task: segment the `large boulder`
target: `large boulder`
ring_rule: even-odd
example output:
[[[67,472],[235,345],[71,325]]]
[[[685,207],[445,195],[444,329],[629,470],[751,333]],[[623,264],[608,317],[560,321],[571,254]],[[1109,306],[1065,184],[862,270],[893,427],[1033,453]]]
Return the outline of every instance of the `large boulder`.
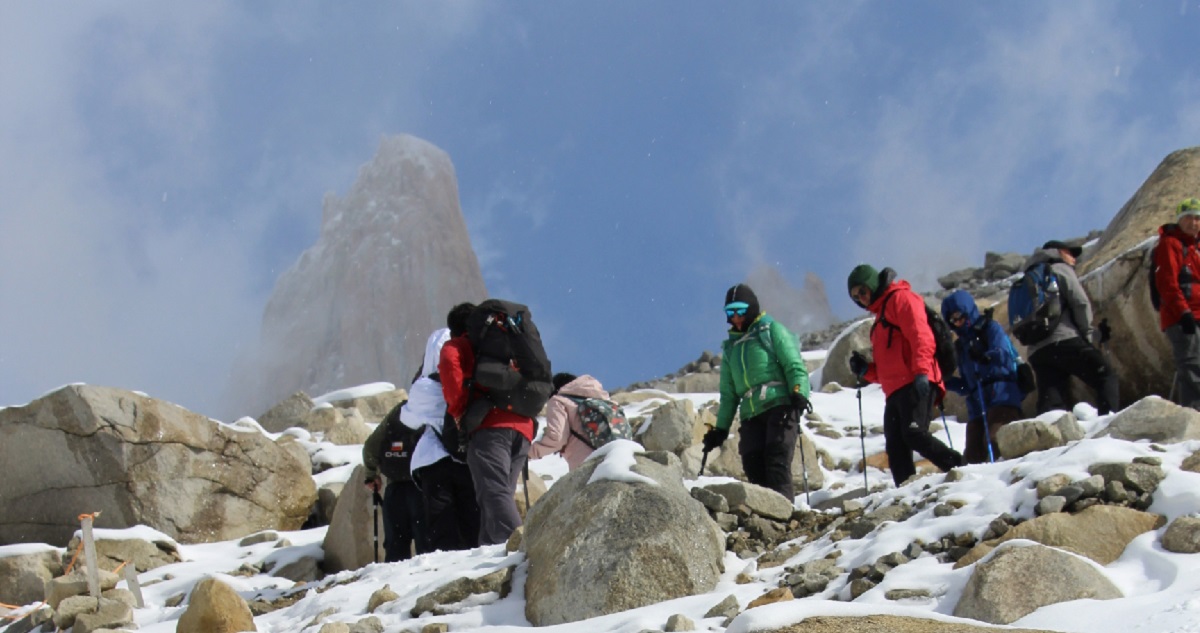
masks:
[[[1183,441],[1200,439],[1200,413],[1188,407],[1183,407],[1157,396],[1152,395],[1144,398],[1117,414],[1098,435],[1130,441],[1146,440],[1158,443],[1178,443]]]
[[[245,600],[228,585],[213,577],[209,577],[202,580],[194,587],[188,600],[188,606],[179,619],[176,629],[176,633],[236,633],[248,631],[257,631],[252,614]]]
[[[952,614],[994,624],[1008,624],[1044,606],[1080,599],[1108,600],[1122,598],[1122,592],[1095,566],[1072,554],[1042,545],[1019,546],[1013,544],[1004,548],[987,561],[979,563],[965,586],[961,597]]]
[[[120,389],[71,384],[26,405],[0,410],[0,463],[5,464],[5,476],[0,479],[0,543],[43,542],[64,546],[79,526],[78,515],[81,511],[101,511],[95,526],[102,528],[125,528],[145,524],[181,542],[210,542],[234,539],[264,529],[296,530],[304,523],[317,496],[310,468],[260,432],[224,425],[170,403]]]
[[[651,452],[660,450],[679,454],[693,444],[697,415],[694,404],[688,399],[677,399],[664,404],[651,411],[651,420],[637,438]]]
[[[1000,544],[1015,539],[1027,540],[1073,552],[1086,557],[1102,565],[1107,565],[1119,558],[1129,543],[1140,534],[1157,529],[1166,523],[1163,516],[1118,506],[1096,505],[1076,514],[1052,513],[1024,522],[1012,528],[999,538],[979,544],[956,562],[955,567],[959,568],[978,561]]]
[[[1078,269],[1096,313],[1096,320],[1107,319],[1114,334],[1109,345],[1110,359],[1120,379],[1123,401],[1132,401],[1148,395],[1169,393],[1173,374],[1173,361],[1169,344],[1159,328],[1159,317],[1150,304],[1147,283],[1150,253],[1159,225],[1174,221],[1174,208],[1182,199],[1196,195],[1196,184],[1200,179],[1200,146],[1174,152],[1166,157],[1108,225],[1095,246],[1087,251],[1080,260]]]
[[[43,600],[45,591],[45,583],[62,573],[61,551],[57,548],[42,544],[21,545],[0,547],[0,603],[15,605],[24,605]]]
[[[361,465],[356,467],[338,497],[322,547],[324,554],[324,571],[331,574],[346,570],[354,570],[371,563],[384,560],[383,544],[382,507],[375,513],[372,492],[363,485],[365,469]],[[374,546],[378,534],[378,549]]]
[[[637,453],[637,444],[620,440],[602,448],[600,453],[558,481],[531,511],[525,526],[524,544],[530,568],[526,583],[526,617],[536,626],[573,622],[713,590],[722,572],[724,537],[702,504],[691,497],[683,485],[678,459],[666,459],[667,466]]]
[[[835,339],[828,352],[824,364],[821,369],[820,386],[835,382],[843,386],[854,387],[857,383],[857,377],[849,370],[849,362],[852,352],[858,351],[869,357],[871,348],[869,337],[873,318],[865,318],[851,324]]]

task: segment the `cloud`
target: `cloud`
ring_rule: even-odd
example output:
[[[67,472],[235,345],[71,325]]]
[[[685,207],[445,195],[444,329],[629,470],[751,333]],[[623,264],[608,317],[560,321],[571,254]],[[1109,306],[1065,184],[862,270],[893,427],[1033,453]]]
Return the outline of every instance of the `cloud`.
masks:
[[[348,25],[355,17],[318,3],[289,4],[286,9],[218,1],[166,6],[155,2],[85,3],[67,8],[40,2],[0,6],[0,79],[7,94],[0,107],[0,273],[0,404],[19,404],[63,383],[78,381],[142,390],[212,415],[220,408],[230,368],[239,348],[253,342],[272,281],[311,242],[320,219],[320,191],[350,180],[380,136],[398,121],[419,121],[418,97],[371,100],[349,116],[313,117],[312,111],[358,103],[324,93],[291,103],[254,91],[274,89],[270,53],[299,48],[327,54],[349,50],[321,39],[338,18]],[[410,3],[391,5],[373,22],[376,39],[392,44],[393,79],[403,85],[386,94],[416,95],[433,59],[471,31],[489,11],[474,2],[457,2],[417,9]],[[321,133],[351,140],[347,145],[311,143],[303,150],[278,145],[280,140]],[[246,129],[257,121],[238,106],[248,103],[269,111],[265,127]],[[369,86],[374,68],[360,60],[344,64],[344,74],[358,72]],[[238,83],[255,71],[255,83]]]
[[[751,260],[762,251],[810,260],[823,276],[837,276],[859,261],[892,266],[923,289],[932,287],[938,274],[980,262],[984,250],[1024,250],[1051,236],[1075,236],[1105,225],[1184,130],[1195,130],[1195,117],[1180,102],[1173,123],[1154,122],[1142,106],[1144,52],[1128,16],[1112,3],[1074,2],[1002,8],[965,5],[930,17],[899,9],[885,15],[861,5],[809,11],[796,31],[793,50],[745,81],[729,152],[720,167],[723,207]],[[941,32],[943,37],[914,39],[911,20],[937,19],[918,33]],[[796,245],[782,244],[780,235],[791,236]]]

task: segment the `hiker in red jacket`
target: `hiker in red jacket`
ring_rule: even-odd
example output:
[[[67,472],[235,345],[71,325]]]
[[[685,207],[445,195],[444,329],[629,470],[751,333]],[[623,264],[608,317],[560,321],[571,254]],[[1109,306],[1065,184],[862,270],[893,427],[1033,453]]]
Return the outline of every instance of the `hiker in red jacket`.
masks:
[[[929,425],[934,404],[942,399],[945,393],[941,371],[935,359],[936,342],[926,315],[924,300],[912,290],[909,282],[895,279],[895,272],[888,267],[881,272],[864,263],[854,268],[848,278],[848,289],[851,297],[857,304],[876,315],[870,333],[874,362],[870,362],[856,351],[851,355],[850,368],[860,380],[881,384],[886,398],[884,421],[886,451],[894,482],[898,487],[916,472],[912,454],[914,450],[944,471],[966,463],[961,454],[942,443],[929,432]]]
[[[480,514],[479,544],[484,545],[505,543],[522,521],[516,505],[515,491],[529,453],[534,434],[534,422],[531,418],[497,408],[490,408],[478,428],[471,432],[468,440],[467,461],[475,488]],[[452,338],[443,345],[438,366],[448,413],[460,424],[473,396],[465,384],[474,375],[475,354],[467,335],[467,318],[475,306],[469,302],[453,307],[446,319]]]
[[[1200,316],[1200,289],[1195,288],[1195,281],[1200,278],[1200,249],[1196,246],[1200,232],[1200,200],[1190,197],[1176,208],[1176,224],[1166,224],[1161,227],[1159,243],[1153,254],[1155,273],[1154,283],[1160,298],[1159,312],[1161,328],[1172,345],[1176,369],[1176,403],[1200,410],[1200,337],[1197,333],[1196,319]]]

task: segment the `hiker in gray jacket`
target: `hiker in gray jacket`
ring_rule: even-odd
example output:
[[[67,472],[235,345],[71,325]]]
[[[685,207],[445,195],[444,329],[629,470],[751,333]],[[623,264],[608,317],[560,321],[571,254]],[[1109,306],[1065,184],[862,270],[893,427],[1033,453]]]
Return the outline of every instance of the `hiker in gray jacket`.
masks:
[[[1095,332],[1092,325],[1093,313],[1089,299],[1074,270],[1076,261],[1083,248],[1052,239],[1044,244],[1025,265],[1026,270],[1039,263],[1047,262],[1057,281],[1062,308],[1062,317],[1053,331],[1045,338],[1028,346],[1029,362],[1036,374],[1038,391],[1037,410],[1039,414],[1049,410],[1069,408],[1067,400],[1069,378],[1076,375],[1096,393],[1096,408],[1101,415],[1117,410],[1119,397],[1118,378],[1103,354],[1092,343]],[[1106,328],[1102,328],[1101,335],[1106,334]]]

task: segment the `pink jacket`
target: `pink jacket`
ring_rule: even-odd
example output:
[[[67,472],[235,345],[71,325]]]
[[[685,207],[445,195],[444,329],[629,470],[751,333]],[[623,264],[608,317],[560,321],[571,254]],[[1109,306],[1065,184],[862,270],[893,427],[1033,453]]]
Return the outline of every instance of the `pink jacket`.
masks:
[[[577,413],[577,402],[563,396],[568,395],[575,397],[609,399],[609,395],[598,380],[589,375],[582,375],[563,386],[559,393],[550,399],[546,408],[546,427],[541,438],[531,446],[530,458],[534,460],[560,451],[570,470],[576,469],[594,450],[571,432],[582,433],[582,428]]]

